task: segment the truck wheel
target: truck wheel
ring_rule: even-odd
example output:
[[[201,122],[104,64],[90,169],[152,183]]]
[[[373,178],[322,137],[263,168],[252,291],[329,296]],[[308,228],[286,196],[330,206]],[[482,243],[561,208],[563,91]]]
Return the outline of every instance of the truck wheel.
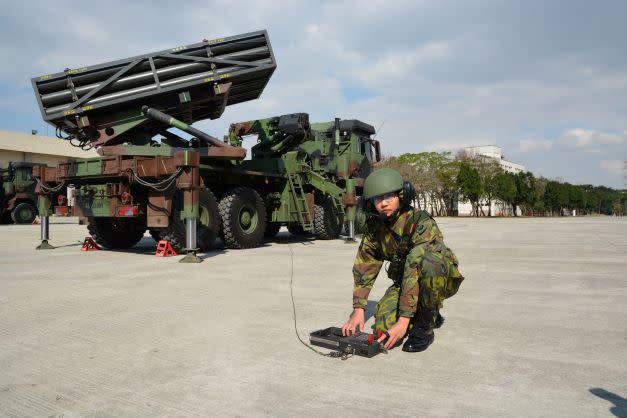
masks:
[[[324,196],[314,207],[314,233],[318,239],[328,240],[338,238],[341,232],[343,225],[343,214],[339,211],[330,197]]]
[[[157,229],[149,229],[149,233],[151,236],[157,243],[162,240],[161,237],[160,231]]]
[[[222,238],[227,248],[231,248],[240,249],[258,247],[262,241],[266,227],[266,210],[263,202],[260,196],[254,189],[245,187],[237,187],[227,191],[218,206],[222,222]]]
[[[142,238],[146,229],[145,221],[143,219],[133,218],[96,217],[91,219],[88,228],[89,233],[97,244],[106,248],[113,249],[124,249],[132,247],[139,242]]]
[[[264,233],[264,237],[268,238],[272,238],[276,236],[281,228],[281,224],[276,222],[274,223],[267,223],[266,228]]]
[[[304,231],[303,226],[297,223],[293,223],[288,225],[288,230],[292,235],[299,236],[305,236],[309,234],[308,232]]]
[[[361,205],[358,205],[358,207],[356,211],[355,228],[355,233],[358,234],[362,234],[366,233],[367,229],[367,216],[365,211],[363,210]]]
[[[13,223],[12,217],[10,212],[5,212],[0,214],[0,224],[8,224]]]
[[[31,224],[34,220],[37,214],[37,210],[34,205],[26,202],[22,202],[15,207],[11,213],[11,218],[15,224]]]
[[[220,218],[218,210],[217,200],[213,194],[209,189],[200,190],[199,203],[200,216],[197,225],[197,240],[196,244],[200,251],[204,252],[208,251],[212,248],[220,230]],[[172,204],[172,212],[169,218],[169,226],[165,228],[155,228],[150,230],[150,234],[156,241],[163,240],[168,241],[175,251],[179,252],[186,247],[186,223],[180,216],[183,209],[183,197],[182,192],[177,191],[174,196]]]

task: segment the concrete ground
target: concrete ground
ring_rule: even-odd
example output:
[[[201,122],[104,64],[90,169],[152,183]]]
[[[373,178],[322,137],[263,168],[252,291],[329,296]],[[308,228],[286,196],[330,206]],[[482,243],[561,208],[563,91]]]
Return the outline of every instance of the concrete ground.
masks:
[[[343,323],[351,309],[352,263],[357,246],[337,241],[288,241],[286,231],[260,249],[207,252],[201,264],[178,264],[179,257],[155,258],[155,244],[147,235],[131,252],[79,251],[86,229],[71,219],[55,219],[50,231],[55,251],[35,251],[40,231],[37,226],[0,225],[0,415],[14,417],[147,416],[627,416],[627,219],[597,217],[550,219],[498,219],[438,218],[448,245],[458,254],[465,280],[458,294],[445,303],[445,326],[436,332],[436,342],[424,353],[408,354],[396,349],[370,359],[355,356],[346,361],[319,356],[303,346],[296,338],[290,292],[290,277],[293,256],[293,289],[300,335],[305,339],[314,330]],[[374,301],[382,294],[390,281],[381,275],[370,298]]]

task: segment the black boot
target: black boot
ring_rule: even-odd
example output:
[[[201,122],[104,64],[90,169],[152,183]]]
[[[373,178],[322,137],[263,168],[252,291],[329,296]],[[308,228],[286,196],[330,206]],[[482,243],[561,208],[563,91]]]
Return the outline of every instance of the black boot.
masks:
[[[406,352],[421,352],[427,349],[434,341],[434,333],[433,331],[435,319],[437,315],[437,311],[433,310],[427,310],[420,312],[416,312],[412,328],[408,334],[408,338],[404,344],[402,350]]]

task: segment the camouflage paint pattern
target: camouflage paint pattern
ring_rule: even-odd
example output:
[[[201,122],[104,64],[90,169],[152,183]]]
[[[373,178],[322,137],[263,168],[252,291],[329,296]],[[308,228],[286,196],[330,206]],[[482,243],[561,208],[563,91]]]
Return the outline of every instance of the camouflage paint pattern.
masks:
[[[32,174],[35,167],[41,166],[41,164],[24,162],[10,162],[8,167],[5,169],[0,168],[0,217],[3,211],[11,211],[15,206],[21,202],[29,202],[36,205],[37,199],[36,187],[37,183]]]
[[[459,271],[457,257],[444,243],[443,237],[436,223],[426,212],[419,210],[410,210],[396,215],[391,221],[370,221],[367,231],[364,235],[355,259],[353,270],[354,280],[353,307],[366,308],[368,296],[385,260],[391,260],[396,252],[406,223],[415,219],[415,226],[401,280],[393,283],[379,302],[375,310],[375,329],[384,331],[397,321],[398,316],[413,317],[417,310],[436,310],[442,307],[444,299],[454,296],[464,278]]]

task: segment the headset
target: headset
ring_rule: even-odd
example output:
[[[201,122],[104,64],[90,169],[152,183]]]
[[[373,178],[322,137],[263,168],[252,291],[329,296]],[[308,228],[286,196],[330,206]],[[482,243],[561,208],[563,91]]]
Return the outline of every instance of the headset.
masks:
[[[411,203],[415,200],[416,196],[416,192],[411,182],[404,180],[402,189],[399,191],[400,205],[400,209],[408,209],[411,205]]]

